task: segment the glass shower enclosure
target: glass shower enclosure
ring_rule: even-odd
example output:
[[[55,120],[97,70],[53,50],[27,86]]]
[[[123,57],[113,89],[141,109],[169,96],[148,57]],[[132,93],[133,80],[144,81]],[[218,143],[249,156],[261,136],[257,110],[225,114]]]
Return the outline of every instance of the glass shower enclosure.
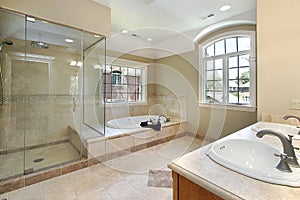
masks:
[[[105,48],[105,38],[102,36],[32,17],[0,9],[0,111],[0,181],[46,169],[79,160],[83,157],[83,150],[81,130],[83,122],[83,112],[84,98],[83,87],[89,84],[89,80],[84,81],[84,66],[91,67],[105,63],[105,54],[101,47]],[[101,54],[96,61],[93,52],[100,48]],[[104,113],[98,113],[99,120]]]

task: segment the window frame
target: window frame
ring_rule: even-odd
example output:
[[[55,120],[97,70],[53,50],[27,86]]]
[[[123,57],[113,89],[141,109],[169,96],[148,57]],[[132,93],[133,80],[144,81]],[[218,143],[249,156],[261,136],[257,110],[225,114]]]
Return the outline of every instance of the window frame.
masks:
[[[216,35],[199,44],[199,76],[200,80],[199,83],[199,105],[203,107],[209,107],[220,108],[245,111],[256,111],[256,69],[256,35],[255,31],[249,30],[240,30],[236,31],[230,31],[219,34]],[[249,90],[250,96],[250,104],[234,104],[228,102],[228,95],[229,87],[228,83],[229,79],[228,74],[228,58],[234,55],[238,56],[239,55],[243,55],[249,52],[249,62],[250,84]],[[223,102],[207,102],[205,97],[206,91],[206,77],[205,70],[206,72],[205,61],[210,59],[214,60],[217,58],[222,58],[223,62],[223,90],[222,88],[223,96]],[[205,48],[214,43],[227,38],[234,37],[239,37],[242,36],[246,36],[251,38],[251,50],[242,51],[220,55],[209,58],[205,58]]]
[[[106,66],[112,66],[129,68],[140,69],[141,71],[141,88],[142,86],[141,93],[141,101],[128,101],[128,99],[125,101],[108,102],[105,100],[106,94],[107,96],[106,89],[106,83],[103,82],[103,90],[102,92],[104,96],[103,101],[104,104],[109,107],[111,106],[115,106],[134,105],[147,105],[147,69],[148,65],[144,63],[142,63],[131,61],[127,61],[123,63],[116,63],[118,64],[111,63],[107,63]],[[103,69],[102,74],[103,77],[105,77],[105,73],[106,73],[105,69]],[[113,85],[112,81],[111,84],[112,85]],[[105,80],[105,78],[102,79]]]

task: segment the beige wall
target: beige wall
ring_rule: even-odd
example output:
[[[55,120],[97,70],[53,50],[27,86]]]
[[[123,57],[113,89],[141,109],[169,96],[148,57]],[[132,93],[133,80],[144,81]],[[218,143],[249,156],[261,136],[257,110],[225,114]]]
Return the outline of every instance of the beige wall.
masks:
[[[198,67],[201,63],[198,64],[198,50],[186,53],[172,56],[156,60],[157,65],[156,74],[156,80],[158,83],[163,82],[165,86],[175,93],[180,93],[186,95],[186,103],[187,117],[189,124],[189,131],[196,133],[201,136],[217,139],[250,125],[256,122],[256,112],[250,112],[222,109],[216,109],[200,107],[198,103],[199,89],[199,80],[201,80],[199,74]],[[177,76],[173,75],[177,73]]]
[[[261,117],[261,113],[270,114],[284,114],[289,113],[300,114],[300,112],[295,110],[290,110],[290,99],[300,99],[299,85],[300,65],[299,53],[300,39],[300,28],[299,24],[300,14],[299,10],[300,6],[300,1],[294,0],[278,1],[280,0],[265,0],[263,1],[257,1],[257,37],[258,79],[258,117]]]
[[[181,108],[182,112],[182,119],[187,119],[189,127],[189,131],[193,132],[197,132],[199,122],[198,97],[197,98],[198,92],[197,93],[198,83],[198,76],[197,69],[193,66],[197,66],[197,51],[192,51],[194,52],[184,53],[184,54],[167,57],[156,60],[156,83],[161,85],[167,88],[180,98],[181,98]]]
[[[107,49],[106,54],[108,57],[112,57],[118,59],[122,59],[127,60],[140,62],[145,63],[154,63],[155,61],[154,59],[138,56],[130,54],[124,53],[108,50]]]
[[[198,51],[194,51],[181,54],[178,56],[172,56],[159,59],[155,62],[164,65],[170,66],[175,70],[181,74],[183,75],[183,76],[188,82],[191,86],[194,91],[196,92],[198,87],[198,72],[197,68],[198,64]],[[165,76],[168,77],[168,75]],[[198,94],[197,92],[196,95]]]
[[[0,4],[1,8],[5,8],[11,10],[36,17],[42,18],[50,21],[67,25],[95,33],[101,34],[107,37],[110,35],[110,8],[90,0],[29,0],[0,0]]]
[[[223,137],[243,128],[248,126],[256,122],[256,112],[249,112],[233,110],[219,109],[214,109],[202,107],[200,109],[200,121],[199,125],[198,132],[199,135],[208,137],[213,139],[217,139],[221,137]]]
[[[157,67],[155,60],[143,57],[111,51],[107,51],[107,55],[110,59],[115,58],[114,63],[129,63],[132,61],[148,64],[147,71],[147,105],[133,105],[126,104],[122,106],[118,105],[113,105],[106,104],[105,120],[106,122],[112,119],[126,117],[130,116],[145,115],[159,115],[164,114],[171,118],[171,120],[180,120],[185,118],[185,97],[179,95],[172,90],[168,87],[162,82],[157,82],[157,78],[164,74],[168,74],[168,76],[175,76],[170,74],[170,72],[164,73],[165,70]],[[101,114],[101,112],[98,112],[98,119]],[[159,78],[160,80],[163,78]],[[99,123],[101,123],[99,119]]]

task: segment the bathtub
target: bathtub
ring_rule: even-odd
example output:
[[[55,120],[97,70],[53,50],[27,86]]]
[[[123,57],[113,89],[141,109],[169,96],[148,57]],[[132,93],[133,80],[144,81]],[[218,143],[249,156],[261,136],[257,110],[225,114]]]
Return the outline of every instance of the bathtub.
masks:
[[[143,122],[150,120],[152,118],[157,119],[160,117],[157,115],[144,115],[142,116],[134,116],[122,118],[120,118],[109,120],[106,124],[107,127],[119,129],[128,129],[141,128],[140,123]]]

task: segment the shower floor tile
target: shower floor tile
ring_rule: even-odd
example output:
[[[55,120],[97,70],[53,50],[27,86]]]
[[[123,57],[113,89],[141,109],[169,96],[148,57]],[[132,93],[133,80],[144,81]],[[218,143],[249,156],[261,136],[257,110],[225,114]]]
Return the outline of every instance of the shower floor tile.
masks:
[[[172,188],[156,187],[148,187],[149,174],[149,170],[169,170],[166,165],[171,162],[174,157],[179,156],[202,146],[202,141],[191,137],[186,136],[159,145],[118,158],[61,176],[10,192],[2,195],[9,200],[18,200],[22,196],[22,200],[37,199],[49,200],[54,199],[75,200],[84,200],[88,199],[97,200],[159,200],[172,200]]]
[[[0,155],[0,179],[14,176],[23,174],[24,166],[24,158],[25,160],[25,169],[33,168],[36,171],[45,168],[76,160],[80,158],[78,153],[73,147],[70,143],[66,142],[67,143],[62,143],[25,151],[25,158],[23,151],[19,152],[6,154],[4,155]]]
[[[19,175],[23,174],[24,166],[24,152],[15,152],[17,153],[12,153],[1,155],[0,156],[0,179],[1,179],[17,175]]]

